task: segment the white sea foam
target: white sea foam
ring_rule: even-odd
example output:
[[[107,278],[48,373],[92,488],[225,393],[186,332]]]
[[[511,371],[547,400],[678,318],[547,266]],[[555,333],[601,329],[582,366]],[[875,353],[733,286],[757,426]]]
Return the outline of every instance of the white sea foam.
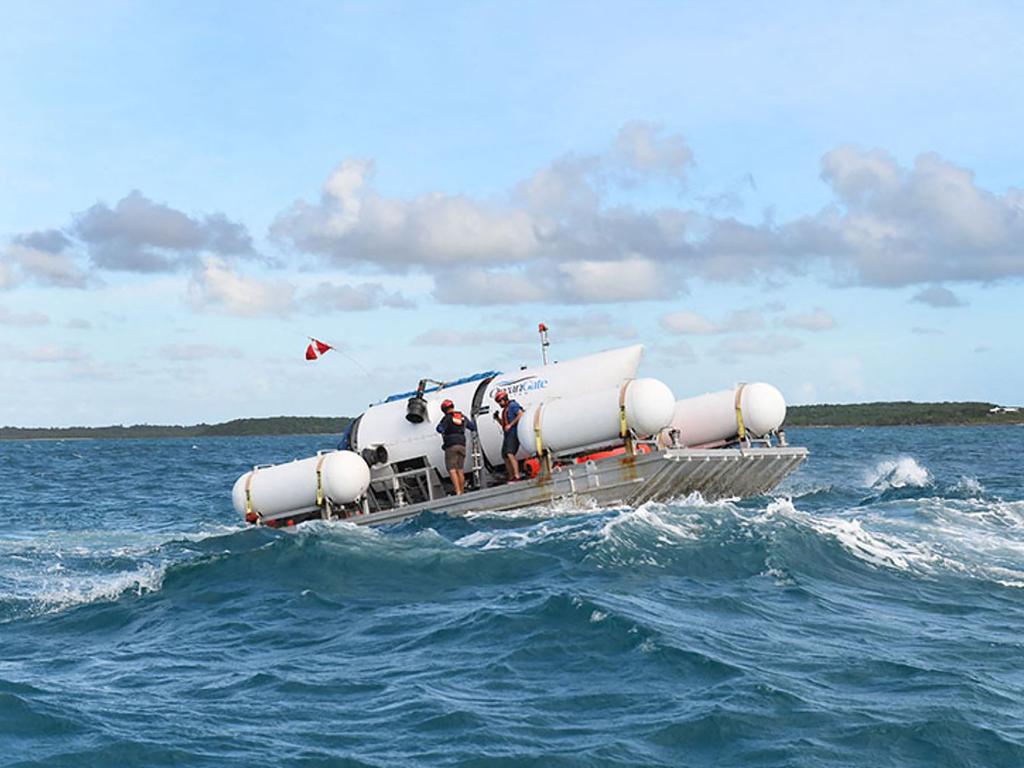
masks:
[[[579,524],[571,522],[560,526],[551,521],[545,521],[536,525],[521,528],[486,531],[476,531],[460,538],[453,543],[457,546],[482,550],[509,549],[520,549],[557,538],[572,538],[584,535]]]
[[[579,504],[573,504],[571,499],[557,499],[549,503],[507,510],[481,510],[468,512],[463,516],[470,521],[491,519],[500,520],[542,520],[577,515],[585,515],[603,512],[611,508],[602,507],[592,500],[583,501]]]
[[[867,486],[879,490],[884,490],[888,488],[923,487],[930,484],[932,480],[931,473],[911,456],[902,456],[894,460],[885,460],[880,462],[866,474],[865,481]]]
[[[918,549],[906,541],[865,529],[863,521],[857,518],[851,519],[822,518],[812,520],[810,524],[817,531],[833,538],[848,551],[863,561],[882,567],[887,567],[905,571],[913,570],[915,566],[933,562],[933,558],[926,551]]]
[[[45,576],[23,585],[29,589],[0,593],[0,602],[10,601],[27,604],[27,613],[31,615],[41,615],[60,612],[81,605],[115,600],[126,594],[138,596],[158,591],[162,586],[169,563],[157,564],[142,564],[133,569],[110,574],[96,575],[78,574],[59,577]]]
[[[985,491],[984,486],[980,483],[976,477],[970,476],[961,476],[954,487],[954,490],[973,496],[981,496]]]
[[[600,531],[600,538],[607,540],[615,540],[624,528],[644,528],[655,531],[658,543],[670,544],[683,540],[695,540],[700,538],[703,528],[699,521],[685,517],[681,513],[670,511],[664,504],[648,502],[639,507],[621,511],[603,525]]]
[[[728,497],[711,500],[706,500],[699,491],[694,491],[686,496],[671,501],[672,506],[717,508],[722,507],[729,507],[735,504],[740,499],[737,497]]]
[[[874,567],[912,573],[929,579],[945,572],[988,581],[1010,587],[1024,587],[1024,502],[986,502],[979,499],[950,499],[938,498],[917,500],[918,512],[911,516],[896,516],[878,511],[867,510],[854,515],[835,515],[809,514],[796,509],[790,499],[782,498],[771,501],[761,514],[750,522],[756,525],[793,524],[833,540],[854,557]]]
[[[168,545],[178,543],[195,543],[236,533],[244,528],[234,525],[211,525],[197,531],[157,532],[132,532],[95,530],[73,531],[49,531],[31,535],[0,539],[0,555],[8,562],[23,562],[33,567],[4,572],[8,588],[0,593],[0,601],[24,605],[30,614],[54,613],[88,603],[115,600],[125,594],[142,595],[161,589],[167,568],[174,562],[188,558],[180,550],[162,550]],[[121,570],[111,571],[111,560],[128,561]]]

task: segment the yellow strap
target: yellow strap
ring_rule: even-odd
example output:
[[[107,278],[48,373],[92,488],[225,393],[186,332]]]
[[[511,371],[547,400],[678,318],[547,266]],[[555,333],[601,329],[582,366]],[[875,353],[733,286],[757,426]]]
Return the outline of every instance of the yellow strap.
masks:
[[[742,394],[746,385],[745,383],[738,385],[736,390],[734,403],[738,430],[738,435],[741,440],[745,439],[746,432],[742,414]]]
[[[619,402],[620,430],[619,437],[625,439],[628,434],[628,428],[626,412],[626,394],[629,386],[633,380],[628,378],[620,387]]]
[[[322,454],[319,458],[316,468],[317,489],[316,500],[317,506],[321,506],[324,502],[322,467],[327,454]]]
[[[252,514],[253,510],[251,487],[254,476],[257,470],[254,468],[248,475],[245,486],[246,506],[246,515]]]
[[[535,440],[537,456],[539,457],[543,456],[542,418],[543,404],[541,404],[536,409],[534,417],[534,426]]]

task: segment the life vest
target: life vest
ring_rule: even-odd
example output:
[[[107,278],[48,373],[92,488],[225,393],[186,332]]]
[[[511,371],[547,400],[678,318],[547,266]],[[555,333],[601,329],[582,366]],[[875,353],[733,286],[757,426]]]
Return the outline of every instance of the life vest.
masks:
[[[467,417],[460,411],[452,410],[445,416],[446,420],[442,434],[444,439],[442,445],[446,448],[456,445],[466,445],[466,439],[465,435],[466,431]]]
[[[516,402],[510,398],[502,408],[500,416],[500,420],[503,431],[507,431],[511,419],[507,416],[512,404]],[[516,403],[520,410],[521,413],[523,408]]]

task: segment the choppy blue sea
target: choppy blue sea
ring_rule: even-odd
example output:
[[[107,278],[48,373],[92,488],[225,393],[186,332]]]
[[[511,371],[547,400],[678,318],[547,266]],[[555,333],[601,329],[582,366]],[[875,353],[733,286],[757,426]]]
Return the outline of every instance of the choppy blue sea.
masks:
[[[634,508],[596,509],[572,515],[547,508],[454,519],[439,513],[380,530],[314,522],[290,530],[244,529],[231,508],[230,485],[250,464],[302,457],[335,441],[318,437],[0,443],[0,766],[944,766],[1024,766],[1024,427],[790,430],[790,441],[811,448],[810,461],[768,498],[711,504],[695,498]]]

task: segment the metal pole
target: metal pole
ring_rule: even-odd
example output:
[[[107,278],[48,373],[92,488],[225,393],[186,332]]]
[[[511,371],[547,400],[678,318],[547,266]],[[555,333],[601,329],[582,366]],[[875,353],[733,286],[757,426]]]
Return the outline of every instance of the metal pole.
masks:
[[[549,346],[548,333],[548,327],[543,323],[538,324],[538,329],[541,339],[543,365],[548,365],[548,350]]]

